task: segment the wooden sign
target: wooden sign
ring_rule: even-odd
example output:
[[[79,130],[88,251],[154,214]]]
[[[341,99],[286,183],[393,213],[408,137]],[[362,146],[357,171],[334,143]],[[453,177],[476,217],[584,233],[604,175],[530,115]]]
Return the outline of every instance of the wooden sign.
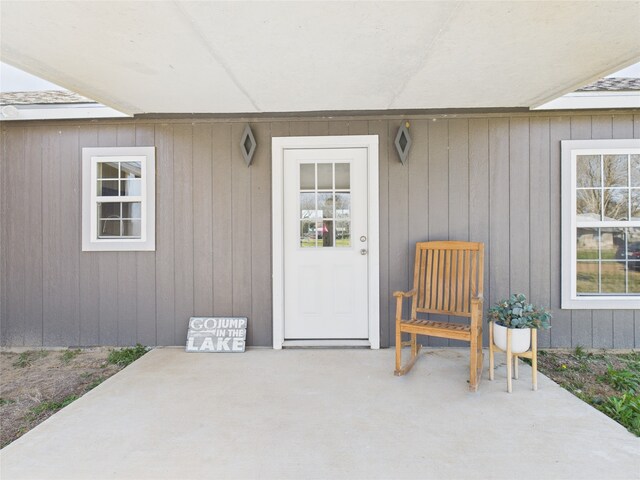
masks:
[[[186,352],[245,352],[247,321],[247,317],[191,317],[189,321],[189,325],[187,337]]]

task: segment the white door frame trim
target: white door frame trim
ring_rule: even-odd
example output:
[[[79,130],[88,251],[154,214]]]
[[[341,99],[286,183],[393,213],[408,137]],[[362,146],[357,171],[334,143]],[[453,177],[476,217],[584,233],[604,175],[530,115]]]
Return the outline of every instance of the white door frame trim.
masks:
[[[272,249],[273,271],[273,349],[281,349],[284,342],[284,220],[284,151],[290,149],[367,148],[368,193],[368,298],[369,342],[372,349],[378,349],[380,345],[379,284],[379,195],[378,172],[379,153],[378,146],[378,135],[361,135],[357,136],[318,136],[296,137],[272,137]]]

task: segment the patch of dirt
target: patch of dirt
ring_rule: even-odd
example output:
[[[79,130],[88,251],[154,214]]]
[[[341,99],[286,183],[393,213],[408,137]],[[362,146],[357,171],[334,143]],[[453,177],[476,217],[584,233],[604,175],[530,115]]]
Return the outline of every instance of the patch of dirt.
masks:
[[[606,381],[606,376],[608,369],[623,370],[629,367],[630,363],[637,354],[622,354],[618,352],[607,351],[587,352],[581,350],[568,352],[549,350],[538,351],[538,367],[539,371],[550,378],[563,387],[589,403],[599,403],[612,396],[620,395],[619,391]]]
[[[107,363],[107,358],[111,349],[103,348],[76,350],[37,350],[18,353],[0,352],[0,449],[43,421],[64,406],[93,388],[124,367]]]

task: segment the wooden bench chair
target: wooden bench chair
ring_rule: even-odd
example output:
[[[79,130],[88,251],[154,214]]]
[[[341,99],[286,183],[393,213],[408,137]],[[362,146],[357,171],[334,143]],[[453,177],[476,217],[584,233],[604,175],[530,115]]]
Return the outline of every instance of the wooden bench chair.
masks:
[[[417,335],[422,335],[466,341],[470,343],[470,367],[469,390],[477,391],[482,371],[483,361],[482,342],[483,288],[484,245],[481,243],[452,241],[417,242],[416,248],[413,289],[408,292],[397,291],[392,294],[396,299],[396,375],[403,375],[411,369],[417,359],[421,346],[416,339]],[[424,318],[424,314],[438,314],[469,318],[469,324],[433,321]],[[408,319],[402,319],[403,298],[411,298],[411,311]],[[411,358],[405,366],[401,366],[403,346],[411,346]],[[410,340],[402,343],[402,333],[410,333]]]

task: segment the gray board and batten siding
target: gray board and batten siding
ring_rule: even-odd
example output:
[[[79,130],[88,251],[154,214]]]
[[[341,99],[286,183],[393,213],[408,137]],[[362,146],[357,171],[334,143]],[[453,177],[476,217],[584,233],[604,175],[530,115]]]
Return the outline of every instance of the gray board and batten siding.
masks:
[[[247,345],[272,345],[271,222],[271,136],[378,134],[380,145],[380,299],[382,347],[393,344],[394,334],[392,291],[409,289],[415,242],[426,240],[469,240],[485,242],[485,307],[515,291],[527,294],[533,302],[550,306],[554,316],[551,330],[540,335],[542,347],[640,348],[640,310],[560,310],[560,140],[571,139],[640,138],[640,110],[618,112],[552,112],[416,116],[249,119],[258,145],[251,168],[246,167],[238,144],[247,119],[152,119],[2,123],[1,173],[1,343],[6,346],[165,345],[184,345],[189,316],[248,316]],[[81,252],[81,152],[83,147],[144,146],[156,146],[157,163],[156,230],[156,252]],[[413,144],[406,167],[400,163],[393,143],[398,127],[409,119]],[[446,340],[428,338],[430,346],[455,344]]]

